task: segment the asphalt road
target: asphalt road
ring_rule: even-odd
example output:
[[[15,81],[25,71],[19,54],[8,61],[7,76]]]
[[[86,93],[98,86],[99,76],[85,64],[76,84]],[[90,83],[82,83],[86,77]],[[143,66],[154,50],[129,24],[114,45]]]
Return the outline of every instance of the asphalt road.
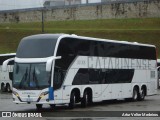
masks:
[[[31,112],[31,111],[36,113],[38,112],[42,113],[43,118],[37,118],[37,120],[47,120],[56,119],[54,120],[62,119],[67,120],[65,119],[72,120],[84,120],[83,116],[84,118],[85,116],[85,120],[92,120],[97,119],[102,120],[107,119],[107,120],[111,119],[110,117],[106,117],[107,115],[112,116],[116,116],[111,118],[114,119],[112,120],[119,118],[117,119],[122,119],[126,120],[130,119],[137,120],[160,120],[160,116],[158,117],[134,117],[130,116],[129,118],[127,117],[117,117],[116,118],[117,112],[114,111],[124,111],[122,112],[118,112],[118,114],[122,114],[123,112],[128,114],[133,113],[135,114],[140,112],[141,113],[145,111],[148,111],[149,113],[155,111],[160,111],[160,91],[159,89],[157,95],[151,96],[147,96],[144,101],[132,102],[126,102],[125,100],[121,100],[107,101],[95,103],[93,105],[89,106],[86,108],[81,108],[80,105],[77,105],[75,109],[71,110],[69,109],[67,105],[60,106],[56,106],[56,108],[55,109],[51,109],[49,105],[46,105],[42,107],[45,108],[41,111],[37,111],[36,108],[37,107],[33,104],[14,104],[12,101],[12,97],[11,93],[0,93],[0,111],[12,111],[27,112]],[[8,120],[9,118],[3,118],[4,119]],[[34,120],[36,119],[34,118],[29,118]],[[47,116],[49,118],[44,118],[45,115],[45,117]],[[53,118],[49,117],[51,116],[55,118]],[[15,120],[16,119],[18,118],[14,118]],[[11,118],[9,119],[13,119],[13,118]]]

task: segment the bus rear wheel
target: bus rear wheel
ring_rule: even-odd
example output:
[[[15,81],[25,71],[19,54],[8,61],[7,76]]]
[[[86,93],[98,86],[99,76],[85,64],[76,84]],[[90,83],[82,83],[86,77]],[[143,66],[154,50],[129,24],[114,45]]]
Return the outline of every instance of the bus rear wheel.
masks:
[[[81,107],[87,107],[87,104],[88,106],[90,102],[90,98],[88,97],[90,97],[87,91],[85,91],[83,97],[81,101]]]
[[[133,90],[132,101],[137,101],[138,99],[138,89],[135,87]]]
[[[70,98],[69,108],[72,109],[75,107],[76,101],[76,96],[74,91],[72,91]]]
[[[138,99],[139,101],[143,101],[145,98],[145,94],[146,96],[145,92],[145,88],[142,88],[140,93],[139,94]]]

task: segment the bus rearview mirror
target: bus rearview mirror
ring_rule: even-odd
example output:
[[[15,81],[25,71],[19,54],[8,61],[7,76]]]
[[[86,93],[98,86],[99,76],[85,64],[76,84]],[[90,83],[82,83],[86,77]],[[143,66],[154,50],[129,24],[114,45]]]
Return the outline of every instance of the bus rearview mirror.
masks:
[[[50,72],[51,70],[53,61],[57,59],[61,59],[61,56],[56,56],[58,57],[53,57],[48,60],[47,59],[46,67],[46,71]]]
[[[49,71],[47,72],[51,71],[51,67],[53,60],[54,59],[49,59],[48,61],[47,59],[46,67],[46,71]]]
[[[3,72],[6,72],[7,70],[8,64],[10,61],[14,61],[14,58],[12,58],[5,60],[3,63],[2,68]]]

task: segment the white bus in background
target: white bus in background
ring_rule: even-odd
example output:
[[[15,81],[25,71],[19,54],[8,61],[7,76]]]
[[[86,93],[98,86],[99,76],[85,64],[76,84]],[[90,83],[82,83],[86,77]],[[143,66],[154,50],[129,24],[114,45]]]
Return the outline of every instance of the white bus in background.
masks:
[[[8,63],[6,70],[2,70],[2,65],[5,60],[15,57],[16,54],[14,53],[11,53],[7,54],[0,54],[0,88],[2,92],[7,92],[5,91],[10,92],[12,88],[13,71],[14,60],[13,62],[13,60]]]
[[[160,59],[157,59],[157,67],[159,67],[160,65]]]
[[[34,103],[38,109],[42,108],[42,104],[49,104],[52,108],[59,104],[68,104],[70,108],[74,108],[77,103],[81,103],[82,107],[85,107],[93,102],[115,99],[127,99],[135,101],[140,100],[144,100],[146,95],[151,95],[156,94],[157,88],[157,66],[156,49],[154,45],[150,45],[137,43],[125,42],[111,40],[78,36],[74,35],[60,34],[40,34],[23,38],[20,43],[17,50],[15,60],[13,76],[13,103]]]
[[[157,65],[158,77],[158,88],[160,88],[160,59],[157,59]]]

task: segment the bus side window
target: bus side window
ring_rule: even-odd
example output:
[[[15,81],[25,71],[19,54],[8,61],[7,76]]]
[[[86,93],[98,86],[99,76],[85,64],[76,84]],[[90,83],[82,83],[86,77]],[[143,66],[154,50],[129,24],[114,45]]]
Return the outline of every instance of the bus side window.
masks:
[[[13,72],[9,72],[9,77],[12,82],[13,79]]]
[[[160,79],[160,68],[158,68],[158,79]]]
[[[105,82],[106,70],[104,69],[102,69],[99,74],[100,79],[99,83],[101,84],[105,84]]]
[[[92,84],[96,84],[100,83],[99,70],[94,69],[90,69],[89,72],[89,83]]]
[[[55,68],[54,79],[53,85],[55,89],[57,89],[61,87],[64,77],[64,75],[63,70],[62,70],[59,68]]]
[[[74,78],[73,83],[72,81],[72,85],[82,85],[89,84],[89,78],[88,69],[79,69],[77,73]]]

